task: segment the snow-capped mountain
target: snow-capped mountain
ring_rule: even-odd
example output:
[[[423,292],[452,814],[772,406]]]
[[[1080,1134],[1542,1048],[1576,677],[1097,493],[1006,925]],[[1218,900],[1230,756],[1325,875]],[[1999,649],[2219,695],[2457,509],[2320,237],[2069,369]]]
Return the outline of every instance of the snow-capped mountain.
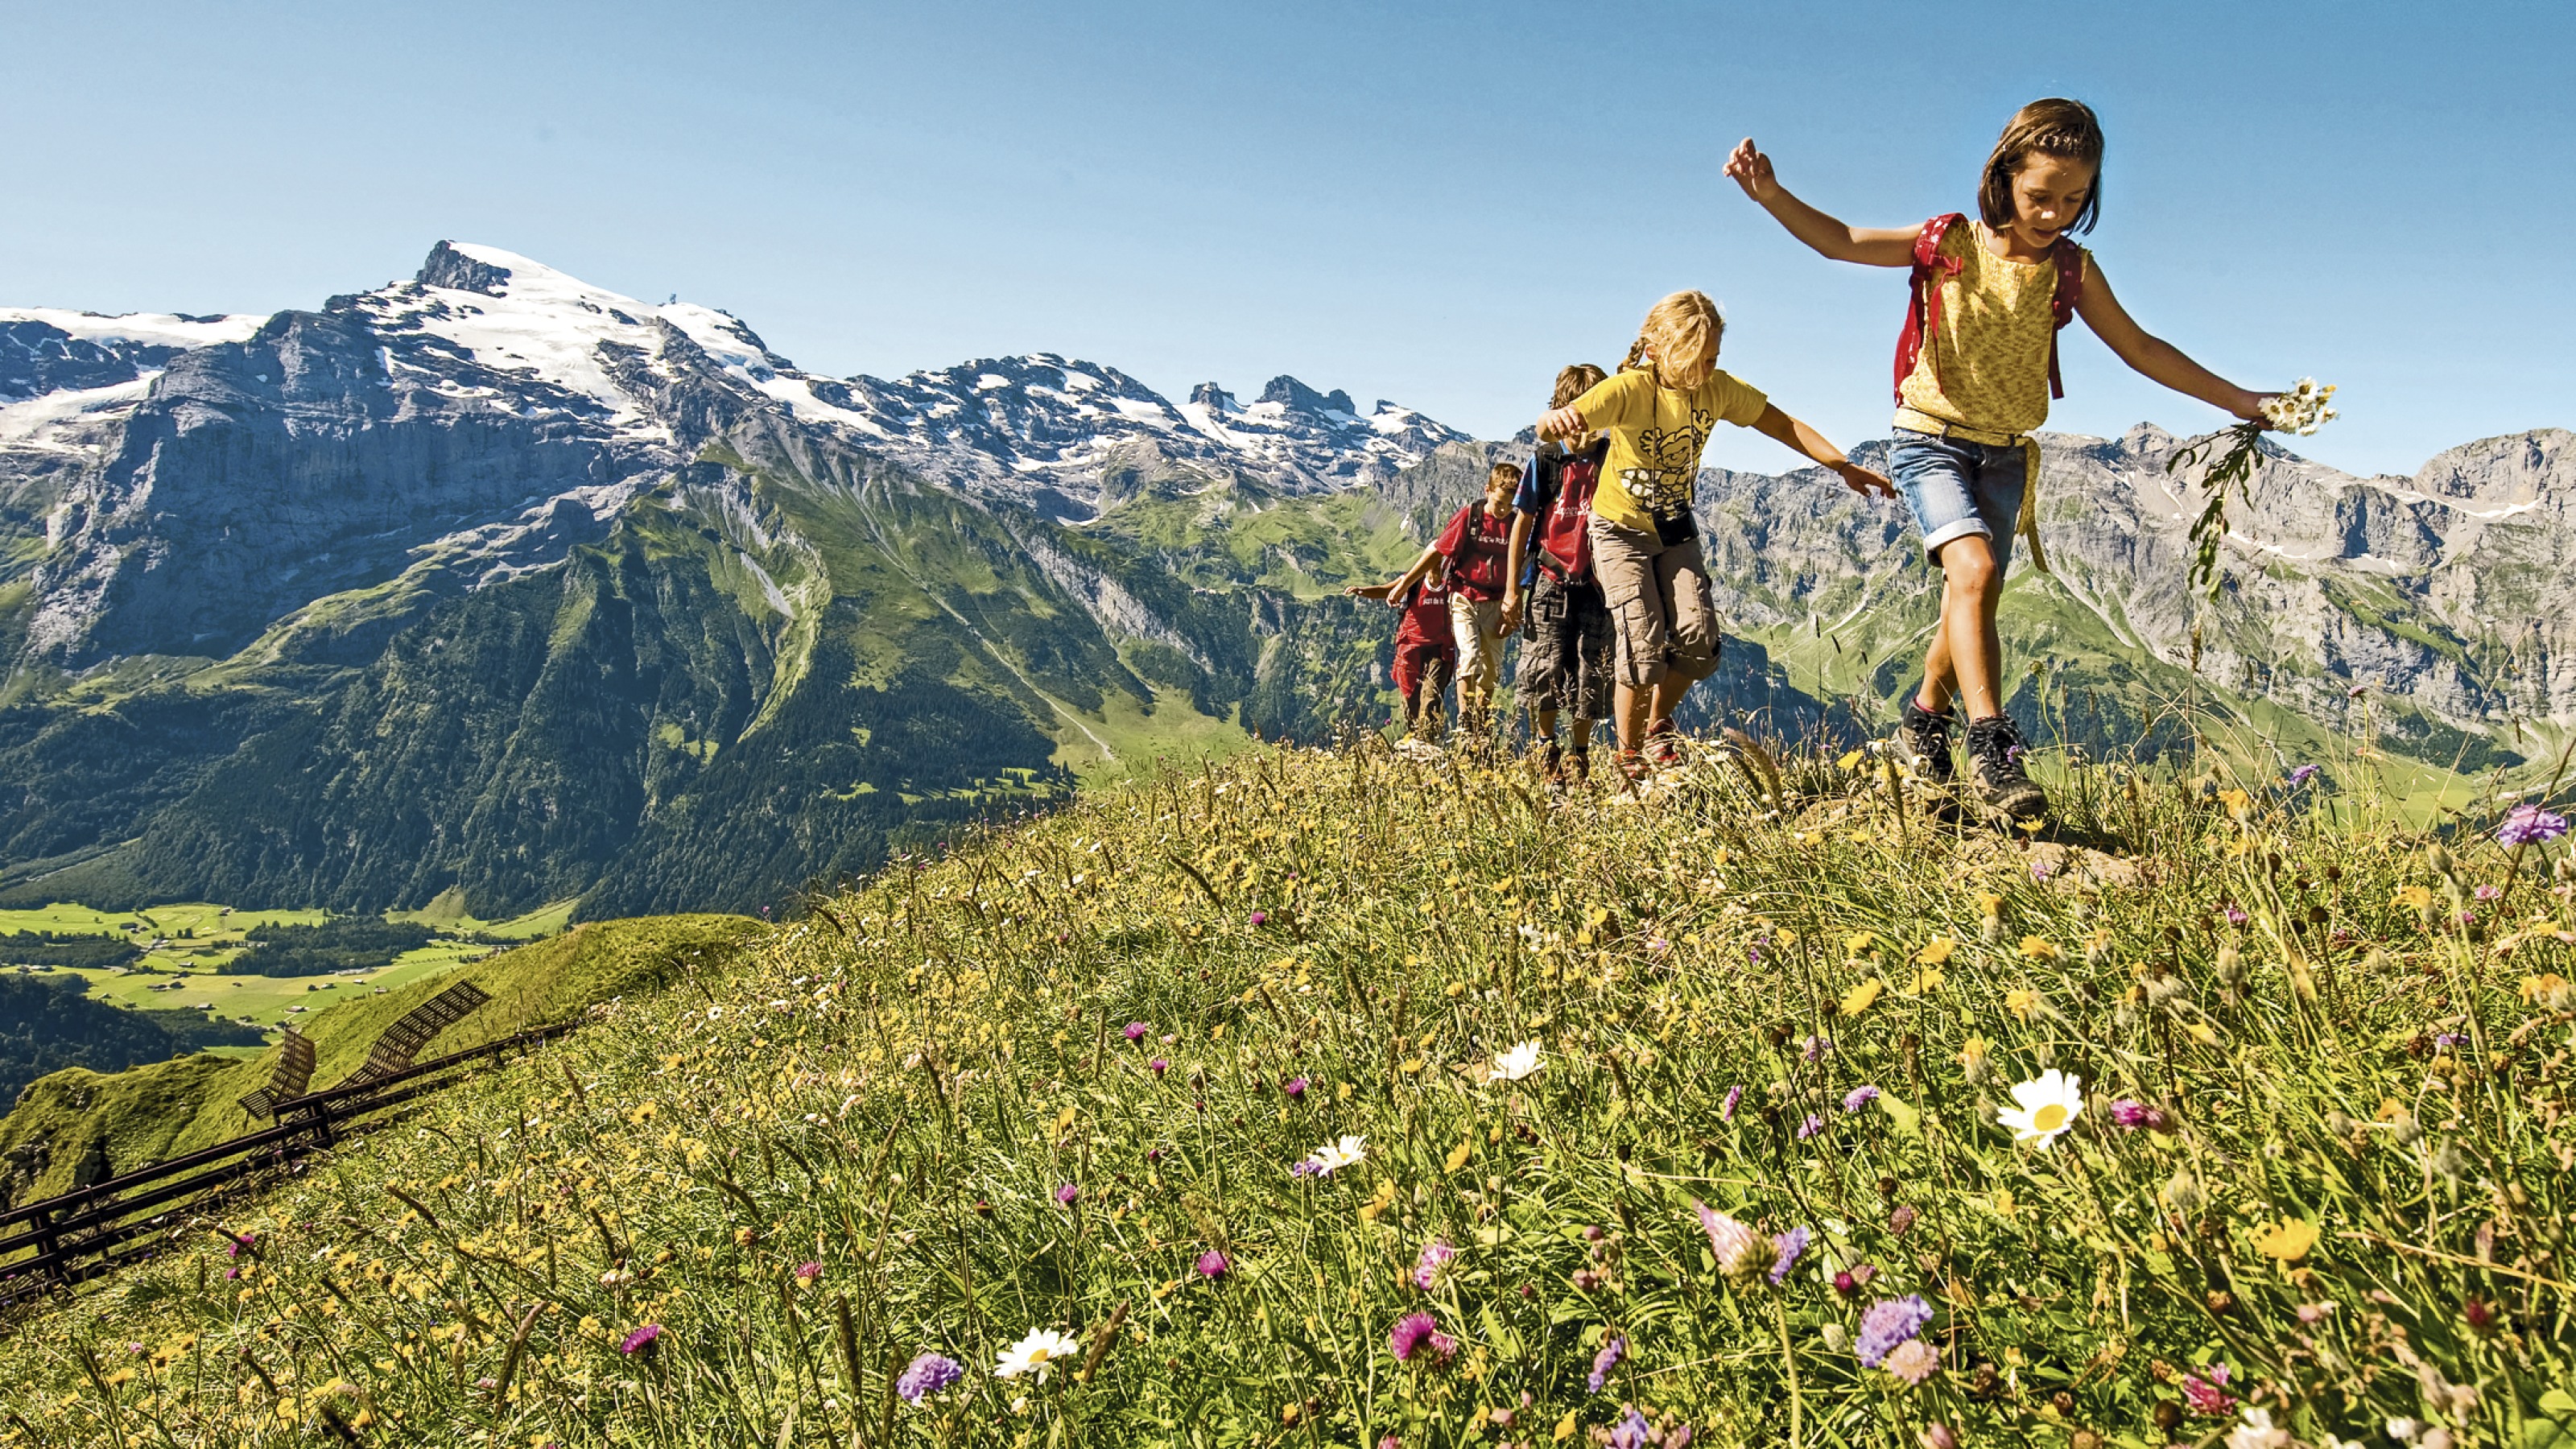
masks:
[[[775,353],[739,318],[692,303],[650,305],[494,247],[440,242],[413,279],[270,317],[98,316],[38,310],[0,312],[0,504],[42,517],[48,547],[23,637],[27,654],[70,661],[121,653],[228,654],[304,600],[418,570],[421,587],[477,586],[550,564],[727,429],[754,415],[882,457],[970,496],[1023,503],[1057,519],[1086,519],[1136,481],[1179,474],[1240,479],[1292,494],[1380,481],[1462,434],[1385,401],[1362,415],[1349,398],[1278,377],[1248,406],[1209,383],[1176,405],[1113,368],[1046,355],[978,361],[889,381],[811,375]]]
[[[811,384],[818,396],[865,414],[886,452],[936,482],[1018,496],[1054,513],[1078,516],[1117,499],[1126,479],[1174,469],[1249,478],[1286,492],[1308,492],[1384,481],[1445,443],[1466,441],[1466,435],[1383,399],[1364,415],[1342,390],[1322,395],[1290,376],[1273,378],[1255,402],[1244,404],[1214,383],[1202,383],[1177,405],[1114,368],[1043,354],[976,361],[887,381],[865,378]]]

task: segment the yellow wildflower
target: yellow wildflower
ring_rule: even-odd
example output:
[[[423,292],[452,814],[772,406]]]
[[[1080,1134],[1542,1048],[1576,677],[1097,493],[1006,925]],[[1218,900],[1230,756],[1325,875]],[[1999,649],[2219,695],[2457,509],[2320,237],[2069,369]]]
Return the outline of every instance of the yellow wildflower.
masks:
[[[1866,757],[1865,750],[1855,748],[1841,756],[1837,762],[1838,768],[1847,771],[1855,769]]]
[[[2430,909],[2432,902],[2432,893],[2428,887],[2421,885],[2410,885],[2397,888],[2392,902],[2399,906],[2422,910]]]
[[[1905,994],[1912,996],[1924,995],[1940,987],[1945,982],[1945,975],[1940,969],[1927,967],[1918,970],[1911,986]]]
[[[1990,1055],[1991,1044],[1983,1035],[1971,1035],[1964,1043],[1958,1059],[1963,1068],[1973,1069]]]
[[[2279,1223],[2257,1232],[2253,1237],[2253,1245],[2261,1253],[2285,1263],[2296,1262],[2305,1256],[2318,1240],[2319,1230],[2314,1224],[2294,1218],[2286,1218]]]
[[[2217,1044],[2218,1038],[2214,1029],[2207,1022],[2193,1022],[2187,1029],[2187,1033],[2196,1041],[2203,1045],[2213,1046]]]
[[[1945,936],[1936,934],[1914,956],[1915,963],[1927,966],[1935,966],[1945,963],[1955,951],[1957,942]]]
[[[2006,993],[2004,1004],[2016,1017],[2025,1022],[2031,1021],[2037,1013],[2041,999],[2037,991],[2027,988],[2017,988]]]
[[[1885,987],[1885,981],[1876,977],[1871,977],[1854,986],[1841,1001],[1840,1008],[1841,1015],[1848,1018],[1861,1016],[1877,999]]]
[[[2027,935],[2020,941],[2019,954],[2026,959],[2037,960],[2057,960],[2062,954],[2059,948],[2045,938],[2033,935]]]
[[[1853,958],[1857,958],[1873,950],[1877,939],[1873,931],[1862,930],[1849,935],[1846,940],[1847,955]]]

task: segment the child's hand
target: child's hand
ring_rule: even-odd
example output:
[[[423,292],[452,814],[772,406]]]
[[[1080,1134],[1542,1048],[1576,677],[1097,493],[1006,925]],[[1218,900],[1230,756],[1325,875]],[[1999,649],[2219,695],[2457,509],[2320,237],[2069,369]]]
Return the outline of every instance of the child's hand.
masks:
[[[1503,636],[1509,636],[1517,630],[1523,605],[1522,596],[1517,588],[1507,590],[1498,614],[1498,633]]]
[[[1393,582],[1370,585],[1352,585],[1345,589],[1346,595],[1372,599],[1391,603],[1395,586]]]
[[[1724,174],[1736,180],[1746,195],[1757,203],[1767,205],[1782,193],[1771,160],[1756,148],[1754,141],[1748,137],[1738,144],[1725,163]]]
[[[1536,425],[1536,433],[1542,438],[1564,438],[1580,436],[1589,430],[1579,410],[1569,406],[1554,409],[1543,415]]]
[[[1880,473],[1847,461],[1837,465],[1832,465],[1832,469],[1852,491],[1865,497],[1875,494],[1892,499],[1898,495],[1893,483]]]

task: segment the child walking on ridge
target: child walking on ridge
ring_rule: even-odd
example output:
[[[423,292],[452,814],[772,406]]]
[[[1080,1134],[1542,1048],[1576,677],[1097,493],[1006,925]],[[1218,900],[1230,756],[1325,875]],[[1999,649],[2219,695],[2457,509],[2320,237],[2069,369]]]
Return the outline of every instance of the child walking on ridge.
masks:
[[[1350,595],[1390,600],[1405,599],[1417,584],[1438,575],[1445,595],[1454,647],[1450,657],[1456,669],[1460,726],[1471,735],[1480,735],[1489,727],[1491,699],[1500,679],[1503,638],[1509,631],[1502,621],[1514,497],[1523,473],[1515,463],[1494,463],[1480,500],[1464,505],[1406,573],[1388,584],[1349,587]]]
[[[1588,535],[1592,501],[1609,444],[1599,433],[1572,446],[1553,440],[1541,442],[1524,472],[1514,503],[1507,588],[1500,615],[1506,633],[1520,625],[1525,602],[1528,622],[1515,679],[1515,693],[1530,715],[1533,735],[1543,746],[1542,770],[1551,781],[1578,782],[1589,777],[1589,751],[1595,723],[1610,716],[1615,629],[1594,569]],[[1589,363],[1565,367],[1557,376],[1550,407],[1563,407],[1606,378],[1603,370]],[[1556,725],[1561,710],[1572,711],[1566,742],[1560,749]]]
[[[2245,419],[2257,417],[2265,396],[2225,381],[2137,325],[2115,299],[2093,257],[2069,235],[2089,232],[2098,218],[2104,138],[2094,113],[2079,101],[2044,98],[2017,111],[1988,157],[1978,188],[1978,218],[1939,216],[1917,228],[1881,229],[1851,227],[1796,198],[1778,182],[1771,160],[1746,138],[1728,159],[1725,172],[1794,236],[1830,259],[1912,270],[1912,305],[1895,359],[1896,413],[1889,464],[1944,580],[1942,605],[1919,692],[1906,706],[1896,742],[1918,773],[1943,785],[1951,781],[1951,700],[1965,699],[1971,779],[1986,808],[2005,818],[2034,819],[2047,813],[2046,795],[2023,770],[2024,737],[2004,711],[1997,609],[2016,530],[2030,541],[2033,562],[2045,571],[2033,504],[2041,454],[2030,433],[2045,421],[2051,397],[2061,396],[2054,333],[2079,315],[2123,362],[2159,383]]]
[[[1615,700],[1621,771],[1634,781],[1650,770],[1639,749],[1649,737],[1659,741],[1654,764],[1677,759],[1673,716],[1690,686],[1715,670],[1719,634],[1693,506],[1701,454],[1718,421],[1752,428],[1834,471],[1854,492],[1894,495],[1888,479],[1850,462],[1836,446],[1768,401],[1764,394],[1715,367],[1725,326],[1714,303],[1701,291],[1668,295],[1650,310],[1620,372],[1544,415],[1536,429],[1542,439],[1578,439],[1599,430],[1609,442],[1592,506],[1588,535],[1594,568],[1616,626],[1618,664]]]

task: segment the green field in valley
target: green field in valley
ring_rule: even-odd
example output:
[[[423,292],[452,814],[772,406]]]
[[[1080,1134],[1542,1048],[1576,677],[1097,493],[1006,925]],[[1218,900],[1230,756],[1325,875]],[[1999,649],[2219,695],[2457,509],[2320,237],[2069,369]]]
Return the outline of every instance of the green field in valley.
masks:
[[[134,965],[98,968],[20,965],[0,956],[0,969],[82,978],[92,998],[143,1010],[210,1010],[223,1019],[249,1022],[270,1031],[341,999],[383,993],[446,974],[458,966],[490,955],[502,946],[558,934],[565,928],[575,902],[566,899],[509,921],[485,922],[460,911],[388,912],[388,920],[420,922],[442,934],[375,967],[311,977],[237,974],[225,970],[247,951],[247,934],[259,925],[317,925],[329,918],[324,910],[240,910],[212,903],[185,903],[117,913],[74,903],[54,903],[38,909],[0,910],[0,936],[23,932],[122,939],[144,953]],[[264,1048],[221,1047],[218,1054],[253,1054]]]

